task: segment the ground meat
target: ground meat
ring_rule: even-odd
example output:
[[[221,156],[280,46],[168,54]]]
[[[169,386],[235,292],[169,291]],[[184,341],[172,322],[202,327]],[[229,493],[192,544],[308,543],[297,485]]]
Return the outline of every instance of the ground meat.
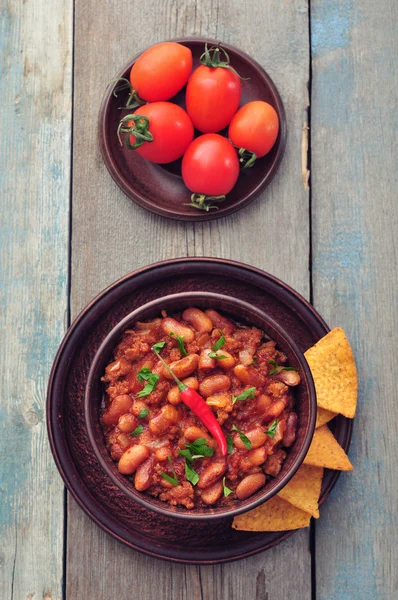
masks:
[[[132,346],[126,349],[124,354],[126,358],[130,361],[137,360],[141,358],[150,351],[150,347],[148,343],[142,342],[137,340]]]
[[[283,462],[286,457],[286,452],[281,449],[277,449],[273,454],[268,457],[265,463],[264,468],[265,473],[274,477],[278,475],[282,467]]]
[[[159,497],[163,501],[165,501],[174,506],[178,504],[184,506],[189,509],[194,507],[193,497],[194,499],[194,492],[193,487],[188,481],[184,481],[179,485],[170,489],[166,492],[162,492]]]
[[[281,382],[276,381],[271,383],[270,383],[268,387],[268,394],[270,394],[275,398],[280,398],[284,395],[285,395],[288,390],[288,386]]]

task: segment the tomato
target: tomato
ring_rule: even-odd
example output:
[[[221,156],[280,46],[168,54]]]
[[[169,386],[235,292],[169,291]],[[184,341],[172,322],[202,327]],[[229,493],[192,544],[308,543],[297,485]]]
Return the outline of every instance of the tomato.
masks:
[[[132,115],[128,115],[121,120],[118,132],[126,134],[125,142],[127,147],[134,150],[143,157],[153,162],[161,164],[171,162],[181,157],[193,139],[194,129],[188,114],[178,105],[168,102],[156,102],[139,107]]]
[[[140,98],[146,101],[151,102],[164,101],[169,99],[179,92],[187,82],[192,69],[192,53],[190,49],[176,42],[164,42],[155,45],[143,52],[133,65],[130,74],[130,82],[133,89]]]
[[[198,137],[190,144],[184,155],[182,163],[182,175],[184,183],[192,192],[207,196],[224,196],[231,191],[237,181],[239,173],[239,161],[235,149],[227,139],[215,133],[209,133]]]
[[[227,126],[238,109],[241,93],[241,84],[239,76],[229,65],[229,58],[223,49],[216,47],[209,50],[205,51],[201,58],[202,65],[195,70],[189,79],[186,92],[186,109],[195,127],[200,131],[205,133],[218,132]],[[220,61],[220,49],[224,54],[226,60]]]
[[[228,136],[232,143],[239,148],[243,148],[259,157],[266,155],[273,147],[277,138],[279,130],[279,121],[278,116],[274,108],[268,103],[261,101],[254,101],[246,104],[240,108],[231,121],[228,132]]]

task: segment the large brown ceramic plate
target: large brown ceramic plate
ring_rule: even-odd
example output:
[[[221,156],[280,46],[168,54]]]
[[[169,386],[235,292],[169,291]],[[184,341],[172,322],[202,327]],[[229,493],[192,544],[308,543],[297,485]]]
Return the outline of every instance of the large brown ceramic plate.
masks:
[[[50,441],[56,463],[67,487],[81,507],[97,524],[114,537],[129,546],[150,555],[175,561],[196,564],[210,564],[243,558],[272,547],[289,536],[293,532],[263,533],[239,532],[231,528],[232,519],[209,522],[180,522],[148,511],[131,500],[115,485],[100,467],[94,454],[85,429],[84,410],[84,394],[89,368],[95,353],[103,339],[120,320],[136,308],[153,299],[176,292],[202,290],[216,292],[240,298],[263,309],[289,333],[303,352],[327,333],[328,327],[319,315],[299,294],[277,279],[251,266],[221,259],[201,258],[183,258],[155,264],[129,274],[108,288],[90,303],[71,326],[56,356],[49,383],[47,403],[47,422]],[[347,452],[351,436],[352,421],[339,415],[331,424],[338,442]],[[325,500],[340,474],[334,471],[325,471],[320,502]]]
[[[240,50],[227,44],[223,44],[231,59],[231,63],[242,77],[242,88],[241,105],[253,100],[263,100],[271,104],[279,115],[280,129],[276,143],[268,155],[256,161],[255,166],[242,172],[236,185],[218,209],[205,212],[189,206],[190,195],[181,178],[181,160],[167,165],[158,165],[145,160],[136,153],[120,145],[116,133],[119,120],[128,113],[119,109],[127,100],[127,92],[121,93],[116,99],[113,93],[118,83],[113,83],[106,90],[99,113],[99,145],[105,164],[116,183],[130,199],[147,209],[162,216],[185,221],[199,221],[216,219],[235,212],[255,199],[271,181],[279,166],[285,149],[287,132],[284,108],[278,92],[271,78],[255,60]],[[193,56],[193,68],[197,67],[206,42],[213,46],[217,41],[198,38],[184,38],[175,40],[191,48]],[[122,68],[115,78],[121,77],[128,78],[131,67],[139,55]],[[185,108],[185,88],[171,100]]]

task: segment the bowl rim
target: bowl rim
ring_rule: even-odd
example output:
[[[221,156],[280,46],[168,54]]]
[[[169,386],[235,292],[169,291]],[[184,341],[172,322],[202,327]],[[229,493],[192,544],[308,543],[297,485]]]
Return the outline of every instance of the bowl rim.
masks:
[[[267,173],[253,190],[228,207],[221,207],[216,211],[200,212],[189,214],[180,213],[160,206],[155,202],[148,199],[138,191],[123,177],[113,156],[112,149],[107,133],[106,123],[110,105],[117,82],[106,87],[100,106],[98,116],[97,137],[100,152],[105,165],[113,180],[128,198],[143,208],[163,217],[175,220],[189,222],[199,222],[212,220],[224,217],[234,213],[251,203],[268,187],[279,168],[285,152],[287,140],[287,120],[283,101],[276,85],[271,77],[258,61],[242,50],[232,44],[221,42],[228,53],[232,52],[237,54],[248,63],[257,73],[259,78],[265,80],[275,102],[275,106],[279,119],[279,147]],[[157,44],[167,41],[185,44],[207,43],[214,45],[220,44],[220,40],[198,36],[188,36],[161,40]],[[122,66],[113,79],[121,78],[131,67],[143,52],[152,46],[147,46]]]
[[[90,444],[101,467],[116,486],[132,500],[149,510],[165,517],[193,521],[226,519],[248,511],[266,502],[276,495],[292,478],[300,467],[307,453],[312,440],[315,428],[317,408],[315,387],[311,371],[304,355],[290,336],[278,323],[263,310],[245,301],[227,295],[211,292],[196,291],[192,292],[181,292],[160,297],[142,305],[127,315],[108,332],[96,352],[91,363],[84,393],[84,419]],[[163,302],[193,300],[198,298],[213,300],[222,300],[246,309],[255,314],[261,319],[270,324],[283,338],[296,355],[305,378],[309,393],[309,425],[301,448],[289,469],[275,487],[242,507],[235,507],[231,509],[214,513],[203,514],[184,512],[179,512],[178,507],[173,510],[163,506],[151,503],[144,493],[135,493],[126,486],[116,475],[113,469],[106,462],[97,444],[91,414],[91,389],[93,385],[98,365],[102,360],[104,352],[109,352],[109,345],[115,344],[115,340],[131,322],[138,317],[140,313],[158,307]]]

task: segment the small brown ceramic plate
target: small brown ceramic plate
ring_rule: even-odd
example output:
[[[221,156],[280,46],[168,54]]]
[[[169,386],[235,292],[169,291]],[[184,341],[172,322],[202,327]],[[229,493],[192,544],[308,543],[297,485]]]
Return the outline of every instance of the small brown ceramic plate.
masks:
[[[93,521],[114,537],[130,547],[156,557],[193,564],[210,564],[243,558],[269,548],[290,536],[294,532],[258,533],[236,531],[231,528],[232,518],[208,522],[189,521],[182,523],[144,508],[133,501],[116,486],[99,465],[90,443],[85,426],[84,405],[85,388],[91,363],[101,343],[116,324],[136,308],[159,297],[180,292],[201,290],[223,294],[242,299],[263,310],[289,333],[301,351],[305,351],[327,333],[328,327],[311,305],[285,284],[262,271],[246,265],[221,259],[201,258],[182,258],[155,264],[129,274],[104,291],[88,305],[71,326],[57,354],[50,377],[47,401],[47,423],[51,447],[57,466],[71,494]],[[339,415],[330,424],[340,445],[347,451],[351,437],[352,421]],[[335,471],[325,471],[320,502],[326,500],[340,473]]]
[[[110,85],[106,90],[99,113],[99,146],[105,163],[113,179],[129,198],[148,210],[165,217],[186,221],[203,221],[215,219],[235,212],[248,204],[258,196],[271,181],[279,166],[285,149],[287,130],[285,113],[281,98],[271,78],[256,61],[240,50],[227,44],[223,44],[231,59],[231,63],[242,78],[242,88],[241,105],[254,100],[264,100],[273,106],[278,114],[280,123],[280,131],[276,142],[269,154],[258,160],[253,167],[242,172],[236,185],[218,209],[207,212],[196,209],[188,205],[190,201],[190,193],[183,183],[181,176],[181,160],[167,165],[158,165],[145,160],[134,152],[120,145],[116,133],[120,118],[127,113],[118,109],[126,102],[127,92],[121,92],[116,99],[113,94],[117,83]],[[217,41],[198,38],[184,38],[175,40],[189,47],[192,51],[194,68],[197,67],[206,42],[211,46]],[[128,78],[131,67],[139,55],[131,61],[114,77]],[[171,100],[184,108],[185,89]]]

